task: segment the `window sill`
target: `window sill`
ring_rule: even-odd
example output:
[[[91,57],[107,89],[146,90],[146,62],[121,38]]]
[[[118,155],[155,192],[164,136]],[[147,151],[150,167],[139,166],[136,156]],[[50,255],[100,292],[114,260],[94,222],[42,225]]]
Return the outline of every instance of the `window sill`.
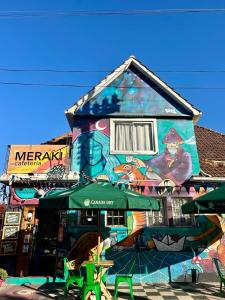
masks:
[[[114,150],[110,150],[110,154],[116,154],[131,155],[156,155],[159,153],[156,151],[122,151]]]

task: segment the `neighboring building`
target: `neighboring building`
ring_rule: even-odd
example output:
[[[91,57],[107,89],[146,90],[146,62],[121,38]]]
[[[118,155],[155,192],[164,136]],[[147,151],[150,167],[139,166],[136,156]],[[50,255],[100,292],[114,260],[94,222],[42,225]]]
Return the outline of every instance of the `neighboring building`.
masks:
[[[50,274],[54,268],[54,259],[58,251],[62,254],[73,253],[77,245],[86,244],[94,238],[100,223],[103,240],[102,256],[115,260],[115,267],[111,269],[108,279],[112,283],[116,272],[121,272],[134,255],[138,257],[134,281],[163,282],[183,280],[185,272],[190,269],[197,269],[205,280],[213,274],[212,256],[219,256],[223,261],[223,225],[221,217],[215,215],[187,216],[181,214],[181,205],[218,186],[225,180],[223,160],[225,149],[225,136],[211,130],[195,125],[201,115],[199,111],[132,56],[104,79],[99,84],[72,107],[66,111],[72,134],[68,133],[45,143],[40,147],[56,147],[61,145],[61,149],[66,149],[63,162],[52,165],[48,162],[37,170],[47,172],[15,174],[5,174],[5,183],[10,183],[10,204],[24,207],[26,213],[32,212],[32,226],[37,227],[37,219],[40,219],[37,235],[29,237],[29,259],[25,259],[28,265],[29,261],[35,274],[41,273]],[[61,212],[59,216],[56,212],[36,211],[34,218],[34,207],[38,205],[38,197],[53,190],[65,188],[85,178],[110,181],[122,188],[132,189],[159,199],[162,209],[158,212],[125,212],[117,210],[104,212],[88,211]],[[23,252],[25,235],[28,235],[25,230],[17,259],[26,256]],[[52,270],[39,268],[52,256]],[[19,263],[16,269],[16,274],[27,274],[28,270]],[[28,214],[24,219],[25,227],[28,218]],[[45,226],[48,221],[50,230]],[[46,217],[43,224],[44,213]]]

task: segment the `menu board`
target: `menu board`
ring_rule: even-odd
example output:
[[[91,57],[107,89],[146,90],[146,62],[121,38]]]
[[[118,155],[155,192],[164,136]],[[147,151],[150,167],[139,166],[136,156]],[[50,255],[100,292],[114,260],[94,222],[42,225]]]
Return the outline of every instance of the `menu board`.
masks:
[[[16,254],[17,242],[18,241],[8,241],[6,242],[1,242],[0,247],[0,255],[6,255],[4,256],[9,255],[14,255]]]
[[[13,212],[6,212],[5,214],[4,225],[19,225],[20,223],[21,216],[21,212],[15,212],[11,211]]]
[[[16,239],[18,238],[19,230],[19,226],[4,226],[2,236],[3,241],[5,239]]]

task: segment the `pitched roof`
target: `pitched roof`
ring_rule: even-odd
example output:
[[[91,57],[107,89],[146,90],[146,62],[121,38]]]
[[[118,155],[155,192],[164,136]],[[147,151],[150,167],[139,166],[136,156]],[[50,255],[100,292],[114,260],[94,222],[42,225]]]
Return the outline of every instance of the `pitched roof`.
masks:
[[[198,152],[201,170],[205,173],[213,177],[225,177],[225,134],[220,133],[202,126],[195,125],[195,132]]]
[[[112,81],[116,79],[120,74],[128,69],[131,65],[134,67],[145,76],[157,85],[161,89],[165,92],[179,104],[181,105],[193,114],[194,121],[196,121],[201,117],[201,112],[198,110],[191,104],[179,94],[176,92],[158,77],[133,56],[130,56],[126,61],[107,76],[98,84],[91,90],[87,94],[83,96],[71,107],[65,111],[68,120],[72,129],[73,123],[73,116],[76,114],[77,110],[90,100],[97,95],[107,86],[112,83]]]

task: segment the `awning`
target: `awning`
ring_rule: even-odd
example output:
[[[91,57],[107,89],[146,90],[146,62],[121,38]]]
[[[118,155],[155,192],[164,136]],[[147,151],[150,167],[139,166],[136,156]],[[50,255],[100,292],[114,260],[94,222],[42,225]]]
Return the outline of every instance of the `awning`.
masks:
[[[62,210],[75,209],[92,209],[111,210],[115,209],[132,210],[151,210],[160,211],[160,204],[158,200],[154,198],[143,195],[130,190],[120,190],[117,186],[113,186],[111,183],[105,182],[98,182],[96,183],[91,183],[87,185],[79,185],[64,191],[54,194],[46,195],[44,198],[40,198],[39,203],[39,208],[53,208]]]
[[[182,206],[182,212],[185,214],[196,214],[200,213],[213,214],[218,214],[225,213],[225,186],[223,186],[219,188],[201,196],[183,205]]]

